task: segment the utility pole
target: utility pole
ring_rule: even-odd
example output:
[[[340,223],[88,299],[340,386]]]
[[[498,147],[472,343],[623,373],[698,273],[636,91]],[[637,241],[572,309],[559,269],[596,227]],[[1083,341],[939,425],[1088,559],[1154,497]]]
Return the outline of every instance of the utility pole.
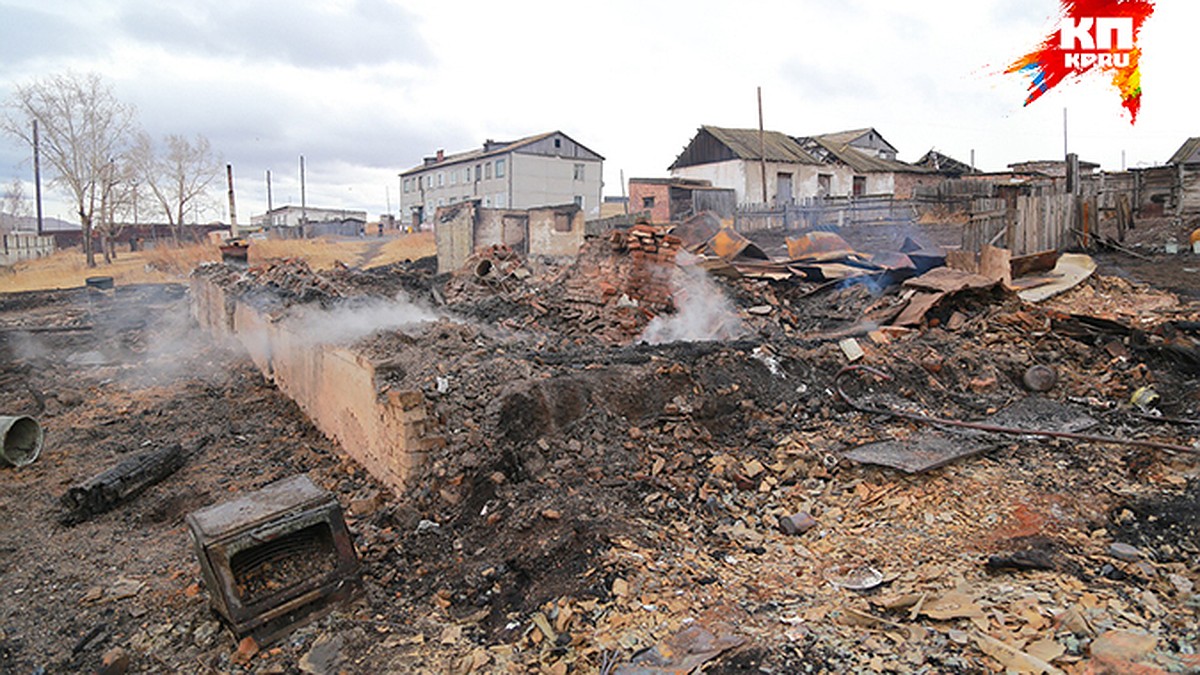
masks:
[[[38,121],[35,117],[33,121],[33,155],[34,163],[35,195],[37,219],[37,233],[40,237],[43,233],[43,211],[41,185],[40,170],[40,151],[39,140]]]
[[[1063,132],[1064,158],[1069,154],[1068,143],[1068,112],[1066,106],[1063,109]]]
[[[623,168],[620,171],[621,194],[624,205],[624,211],[625,215],[628,215],[630,211],[628,198],[626,194],[626,189]]]
[[[761,89],[761,85],[757,89],[758,111],[760,155],[762,192],[762,201],[765,207],[768,200],[767,185],[767,171],[765,153],[765,134],[763,120],[763,111]]]
[[[232,165],[227,163],[227,175],[228,191],[229,211],[231,227],[230,237],[235,238],[239,236],[236,212]]]
[[[975,171],[975,149],[972,148],[970,151],[970,168],[972,172]]]
[[[305,224],[307,219],[306,214],[306,198],[305,175],[305,163],[304,156],[300,154],[300,177],[301,199],[301,207],[302,211],[301,216],[301,225]]]
[[[267,203],[267,209],[268,215],[273,210],[272,191],[271,170],[266,170]]]

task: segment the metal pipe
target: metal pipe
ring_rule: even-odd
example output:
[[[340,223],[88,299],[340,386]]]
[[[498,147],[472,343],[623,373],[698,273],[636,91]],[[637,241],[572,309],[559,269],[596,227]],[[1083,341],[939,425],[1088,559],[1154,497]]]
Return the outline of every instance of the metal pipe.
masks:
[[[835,389],[840,398],[853,408],[861,412],[892,416],[926,424],[965,428],[993,433],[1028,436],[1040,436],[1054,438],[1062,438],[1089,442],[1136,446],[1166,451],[1193,454],[1200,454],[1200,450],[1194,447],[1149,440],[1119,438],[1099,435],[1036,429],[1024,429],[977,422],[968,422],[935,417],[921,414],[893,410],[889,408],[865,405],[851,398],[842,388],[841,380],[847,374],[857,371],[868,372],[886,380],[893,380],[891,376],[873,367],[864,365],[851,365],[842,368],[835,376],[834,383]]]
[[[13,467],[20,467],[30,464],[38,458],[44,439],[44,433],[38,422],[30,416],[0,416],[0,461]]]

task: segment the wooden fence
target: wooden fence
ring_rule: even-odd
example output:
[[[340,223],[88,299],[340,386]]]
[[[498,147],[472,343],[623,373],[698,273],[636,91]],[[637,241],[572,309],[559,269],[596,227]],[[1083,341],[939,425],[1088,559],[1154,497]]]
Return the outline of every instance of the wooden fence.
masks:
[[[916,219],[916,205],[911,201],[886,197],[839,197],[813,198],[786,205],[744,204],[738,207],[734,216],[734,228],[743,233],[769,229],[782,229],[788,231],[812,230],[857,225],[869,225],[897,227],[912,225]]]
[[[1098,213],[1096,197],[1078,197],[1067,194],[1037,196],[1021,196],[1017,198],[1015,208],[993,208],[1000,204],[991,204],[989,209],[973,212],[969,223],[963,229],[963,250],[978,252],[985,243],[1009,249],[1015,257],[1050,250],[1062,250],[1075,241],[1078,233],[1095,231]]]

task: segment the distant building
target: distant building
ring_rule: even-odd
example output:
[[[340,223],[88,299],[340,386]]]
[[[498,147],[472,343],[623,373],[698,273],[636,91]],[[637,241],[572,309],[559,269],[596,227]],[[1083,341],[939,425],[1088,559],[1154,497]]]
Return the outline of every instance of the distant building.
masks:
[[[334,209],[288,205],[274,208],[264,214],[251,216],[251,225],[255,227],[296,227],[307,224],[330,223],[358,223],[365,224],[367,220],[367,212],[362,210]]]
[[[1186,140],[1168,161],[1168,165],[1176,172],[1175,183],[1176,187],[1173,202],[1176,212],[1181,214],[1185,213],[1192,214],[1200,212],[1200,137],[1193,137]]]
[[[914,164],[949,178],[958,178],[964,175],[981,173],[971,165],[932,149]]]
[[[788,204],[808,198],[883,195],[907,198],[916,185],[934,181],[938,178],[927,169],[896,160],[896,149],[872,128],[796,138],[780,132],[702,126],[669,169],[673,177],[710,181],[714,187],[733,189],[739,203],[755,203]]]
[[[897,160],[897,150],[872,127],[796,139],[805,150],[828,166],[841,165],[850,169],[851,174],[848,193],[845,185],[832,184],[830,191],[826,191],[820,196],[848,194],[852,196],[884,195],[904,199],[910,198],[916,186],[934,184],[942,179],[929,169]],[[838,174],[834,173],[831,178],[836,180]]]
[[[477,199],[483,208],[519,209],[575,203],[587,216],[599,216],[602,199],[602,169],[603,157],[559,131],[552,131],[510,142],[486,141],[481,148],[448,155],[441,150],[418,166],[401,173],[401,212],[415,227],[430,220],[438,207]]]
[[[574,256],[584,242],[585,222],[581,208],[575,204],[570,204],[523,209],[503,209],[482,207],[480,200],[469,200],[438,208],[434,216],[439,273],[459,269],[475,251],[494,245],[506,246],[521,256]]]
[[[708,181],[711,185],[734,190],[738,203],[761,203],[764,197],[763,178],[765,166],[766,202],[789,203],[798,197],[815,196],[818,192],[818,181],[825,168],[821,162],[808,153],[791,137],[777,131],[765,131],[761,135],[757,129],[737,129],[703,125],[669,168],[672,177]],[[637,204],[631,204],[631,212],[638,209]]]
[[[1008,166],[1014,173],[1023,174],[1037,174],[1058,179],[1067,179],[1067,162],[1063,160],[1032,160],[1008,164]],[[1081,175],[1089,175],[1093,173],[1101,166],[1097,163],[1082,160],[1078,162]]]
[[[1200,165],[1200,137],[1191,137],[1186,140],[1166,163],[1173,165]]]
[[[721,219],[732,218],[737,204],[736,193],[732,188],[716,188],[707,180],[676,178],[630,178],[629,185],[630,213],[650,212],[649,222],[653,224],[677,223],[703,211],[713,211]]]

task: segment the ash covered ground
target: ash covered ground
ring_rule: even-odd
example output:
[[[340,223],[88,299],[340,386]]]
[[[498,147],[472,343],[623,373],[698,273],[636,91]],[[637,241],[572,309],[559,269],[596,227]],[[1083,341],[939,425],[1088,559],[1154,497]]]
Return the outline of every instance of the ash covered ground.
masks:
[[[279,320],[303,322],[315,340],[344,342],[375,363],[382,385],[422,391],[447,440],[408,489],[393,493],[356,466],[253,367],[238,347],[200,332],[190,320],[183,287],[119,287],[111,297],[78,290],[0,298],[3,411],[38,416],[48,435],[41,459],[26,468],[0,470],[1,669],[7,672],[76,672],[98,668],[106,651],[124,649],[132,672],[646,672],[655,663],[707,672],[984,672],[1014,667],[1016,652],[1070,673],[1125,663],[1180,672],[1197,666],[1197,468],[1193,457],[1134,446],[993,435],[984,453],[916,476],[848,461],[842,452],[884,438],[918,442],[923,425],[857,411],[835,395],[835,377],[847,362],[838,340],[856,334],[869,364],[891,373],[891,382],[857,374],[844,382],[854,400],[955,419],[976,421],[1030,397],[1021,377],[1031,365],[1053,365],[1059,382],[1044,396],[1096,418],[1092,434],[1192,445],[1200,416],[1189,324],[1198,314],[1190,300],[1105,273],[1040,306],[1004,293],[965,294],[917,329],[868,335],[860,321],[898,302],[898,288],[714,279],[693,270],[672,272],[673,306],[650,313],[621,293],[629,263],[604,240],[594,240],[575,263],[498,260],[504,274],[480,280],[473,267],[443,276],[430,261],[318,273],[293,260],[246,272],[218,265],[199,270]],[[242,651],[212,613],[182,517],[188,512],[297,473],[307,473],[343,502],[363,565],[358,598],[273,645]],[[136,453],[174,443],[187,450],[184,468],[125,504],[71,526],[59,498],[68,488]],[[800,535],[781,531],[779,518],[804,512],[817,524]],[[1151,413],[1127,404],[1134,392],[1150,385],[1159,396]],[[846,579],[872,572],[879,583],[858,591]],[[1127,635],[1144,636],[1140,650],[1113,651]],[[690,340],[647,344],[654,333]]]

